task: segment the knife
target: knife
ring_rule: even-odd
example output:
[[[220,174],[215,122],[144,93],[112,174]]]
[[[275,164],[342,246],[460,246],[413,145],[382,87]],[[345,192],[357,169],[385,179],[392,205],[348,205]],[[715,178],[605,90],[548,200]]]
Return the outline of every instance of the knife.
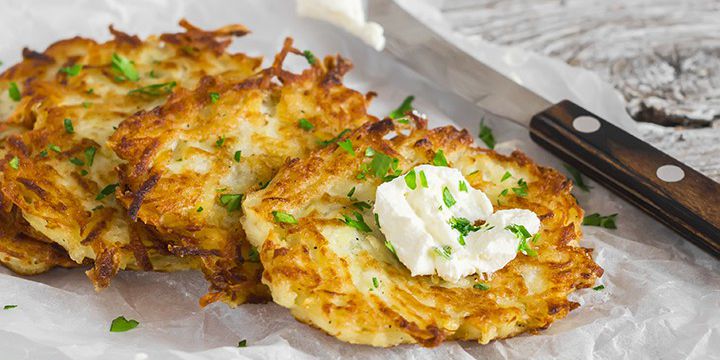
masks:
[[[528,128],[533,141],[630,202],[712,255],[720,259],[720,184],[707,177],[598,116],[567,100],[554,104],[499,73],[445,39],[391,0],[368,0],[369,19],[384,27],[387,41],[386,50],[403,63],[433,82],[483,109]]]

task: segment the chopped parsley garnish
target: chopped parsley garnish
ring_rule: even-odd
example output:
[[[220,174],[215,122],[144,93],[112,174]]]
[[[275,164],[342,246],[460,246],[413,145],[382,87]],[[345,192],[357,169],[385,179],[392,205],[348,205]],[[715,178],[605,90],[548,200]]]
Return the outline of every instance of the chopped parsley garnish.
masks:
[[[442,191],[443,199],[444,204],[449,208],[451,208],[456,202],[449,189],[445,186]]]
[[[364,211],[366,209],[370,209],[372,206],[368,203],[364,201],[359,201],[354,203],[353,202],[353,206],[360,210],[360,211]]]
[[[222,194],[219,199],[222,206],[224,206],[228,212],[232,212],[236,210],[240,209],[241,201],[243,197],[243,194]]]
[[[384,153],[376,152],[376,153],[372,160],[370,164],[370,170],[373,175],[379,178],[383,178],[389,170],[392,162],[392,158]]]
[[[77,76],[80,72],[82,70],[83,66],[79,64],[74,64],[74,65],[66,67],[62,67],[59,71],[63,73],[65,73],[70,77]]]
[[[152,70],[148,73],[149,77],[154,78],[158,78],[159,76],[160,75],[156,73],[154,69]]]
[[[512,190],[516,195],[522,197],[526,197],[528,194],[528,185],[522,178],[517,181],[517,187],[513,187]]]
[[[364,220],[363,215],[357,212],[358,211],[353,211],[353,215],[356,217],[353,219],[349,216],[343,214],[343,219],[341,221],[347,225],[354,228],[358,229],[359,231],[368,233],[372,231],[371,229]]]
[[[234,160],[239,163],[241,159],[242,153],[243,152],[239,150],[234,153]]]
[[[353,156],[355,156],[356,155],[354,150],[353,147],[352,143],[350,139],[346,139],[346,140],[338,142],[338,146]]]
[[[92,94],[94,93],[94,89],[92,88],[89,89],[85,92],[88,94]]]
[[[298,223],[297,219],[291,214],[281,211],[272,211],[272,214],[274,217],[275,222],[281,223],[296,224]]]
[[[199,213],[203,211],[205,209],[201,206],[199,206],[196,211],[197,212]]]
[[[211,103],[216,104],[220,97],[220,94],[216,92],[211,92],[210,91],[209,96],[211,100]]]
[[[243,348],[247,346],[247,341],[248,340],[244,339],[238,342],[238,346],[236,347]]]
[[[460,180],[459,185],[459,191],[464,192],[468,192],[468,190],[467,185],[465,181]]]
[[[311,131],[314,127],[314,126],[311,122],[304,118],[302,118],[298,120],[298,126],[302,129],[306,131]]]
[[[131,81],[139,81],[139,75],[132,61],[131,61],[123,56],[113,52],[112,59],[112,69],[121,74],[115,78],[120,81],[130,80]]]
[[[85,164],[86,163],[82,160],[75,157],[73,157],[68,160],[73,164],[77,166],[84,166]]]
[[[21,100],[22,96],[18,86],[16,82],[10,82],[8,90],[8,94],[11,99],[16,102]]]
[[[485,291],[490,289],[490,286],[487,284],[479,282],[474,285],[473,288]]]
[[[97,149],[93,147],[89,147],[85,149],[84,153],[86,161],[85,162],[89,168],[93,165],[94,159]]]
[[[176,84],[175,80],[170,82],[155,84],[150,85],[134,89],[129,91],[127,95],[142,95],[155,97],[160,96],[171,94]]]
[[[448,222],[452,228],[458,231],[461,235],[466,236],[471,232],[475,232],[480,230],[484,228],[484,226],[476,226],[466,218],[460,217],[452,217]]]
[[[39,156],[42,158],[44,158],[48,156],[48,151],[46,150],[42,150],[41,152],[40,150]]]
[[[438,247],[434,247],[433,250],[437,255],[442,257],[447,260],[451,259],[452,255],[452,247],[445,245],[446,246]]]
[[[406,184],[411,190],[415,190],[417,186],[416,181],[416,174],[415,170],[412,170],[405,175],[404,179]]]
[[[616,218],[618,214],[612,214],[607,216],[603,216],[597,213],[593,213],[593,214],[586,216],[583,221],[583,225],[593,226],[597,226],[602,227],[608,229],[616,229]]]
[[[501,182],[503,182],[508,179],[512,177],[512,174],[508,171],[507,170],[503,176],[502,175]]]
[[[522,253],[527,256],[537,256],[537,252],[531,248],[527,241],[529,238],[533,237],[523,225],[516,224],[512,224],[505,227],[505,229],[511,231],[520,241],[518,247],[518,251]]]
[[[376,224],[378,228],[378,229],[382,229],[381,228],[379,221],[379,217],[377,213],[372,214],[374,215],[374,219]]]
[[[413,110],[412,103],[414,99],[414,96],[407,96],[403,101],[400,106],[391,112],[388,116],[391,119],[397,119],[402,117],[407,113]]]
[[[447,167],[448,163],[445,157],[442,149],[439,149],[435,154],[434,156],[433,163],[435,166],[443,166]]]
[[[321,147],[325,147],[336,142],[346,134],[351,131],[349,130],[351,129],[344,129],[344,130],[340,132],[337,136],[333,138],[328,140],[320,141],[318,143]]]
[[[84,169],[80,169],[82,170],[80,172],[81,176],[86,176],[88,173],[88,171]]]
[[[386,240],[385,243],[386,249],[387,247],[389,251],[390,249],[390,252],[397,256],[396,250],[395,250],[394,246],[390,242]]]
[[[585,184],[582,175],[580,171],[573,167],[567,164],[563,165],[573,178],[575,185],[582,190],[586,192],[589,192],[591,187]]]
[[[216,147],[221,148],[225,141],[225,137],[224,135],[220,137],[219,136],[215,143]]]
[[[315,64],[317,60],[313,53],[309,50],[304,50],[303,53],[303,55],[311,66]]]
[[[370,147],[368,147],[365,151],[365,156],[368,157],[373,157],[375,154],[376,153],[374,149]]]
[[[251,262],[257,263],[260,262],[259,252],[258,252],[257,248],[253,246],[253,247],[250,248],[248,255],[248,260]]]
[[[495,148],[496,142],[493,134],[492,129],[485,125],[484,121],[485,120],[481,121],[480,126],[479,137],[488,148],[493,149]]]
[[[424,172],[425,171],[420,171],[419,175],[420,179],[421,186],[424,188],[428,188],[428,184],[426,176]]]
[[[61,152],[61,148],[60,147],[56,145],[50,144],[49,147],[49,149],[55,152],[59,153]]]
[[[374,278],[373,276],[372,281],[374,288],[378,288],[379,286],[379,281],[375,276]]]
[[[600,291],[606,288],[605,287],[604,285],[598,285],[598,286],[591,288],[596,291]]]
[[[71,134],[75,133],[74,132],[74,129],[73,124],[71,119],[67,118],[65,118],[64,121],[64,126],[66,133]]]
[[[16,156],[14,156],[9,162],[9,166],[14,169],[17,170],[19,169],[19,158]]]
[[[139,325],[139,322],[135,320],[128,320],[123,316],[119,316],[112,321],[110,329],[110,332],[125,332],[131,330],[135,328]]]
[[[8,310],[13,309],[18,307],[18,305],[5,305],[3,308],[3,310]]]
[[[353,198],[352,197],[356,189],[354,186],[347,194],[348,199],[349,198]]]
[[[84,101],[83,100],[82,105],[85,109],[89,109],[92,105],[92,103],[90,102]]]
[[[120,184],[117,183],[113,183],[115,184],[110,184],[104,187],[98,195],[96,196],[96,200],[101,200],[110,195],[115,193],[115,191],[116,187]]]

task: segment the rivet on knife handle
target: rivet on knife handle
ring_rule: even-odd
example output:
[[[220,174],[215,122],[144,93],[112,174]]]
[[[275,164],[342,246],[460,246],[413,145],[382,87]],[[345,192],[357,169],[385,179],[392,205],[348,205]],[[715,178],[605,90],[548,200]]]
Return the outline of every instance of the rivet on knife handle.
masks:
[[[536,142],[576,168],[629,201],[716,257],[720,257],[720,184],[610,123],[569,101],[564,101],[534,116],[530,124],[531,138]]]

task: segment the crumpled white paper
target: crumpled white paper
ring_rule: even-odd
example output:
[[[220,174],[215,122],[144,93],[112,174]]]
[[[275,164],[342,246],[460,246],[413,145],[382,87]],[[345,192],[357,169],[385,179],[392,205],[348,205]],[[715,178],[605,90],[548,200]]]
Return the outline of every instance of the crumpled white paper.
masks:
[[[386,349],[348,345],[295,321],[287,310],[275,305],[245,305],[233,310],[219,303],[200,310],[196,302],[207,288],[201,274],[191,272],[167,274],[122,272],[108,290],[96,294],[80,270],[56,270],[42,276],[22,278],[0,268],[0,305],[17,304],[18,308],[0,311],[0,359],[202,359],[409,358],[468,359],[474,357],[492,359],[518,358],[551,359],[704,359],[720,357],[720,263],[593,182],[591,193],[575,192],[587,212],[619,213],[617,231],[586,227],[583,245],[595,248],[594,258],[606,271],[599,283],[606,285],[604,291],[582,290],[573,297],[583,305],[539,335],[527,335],[482,346],[469,342],[450,342],[431,350],[412,345]],[[410,93],[418,97],[415,106],[430,115],[432,125],[455,124],[476,133],[484,112],[455,101],[398,64],[386,54],[380,54],[335,27],[315,21],[296,18],[292,1],[88,0],[5,1],[0,6],[0,57],[5,67],[19,60],[22,46],[40,50],[55,40],[76,35],[108,39],[107,24],[114,23],[119,29],[142,35],[178,30],[177,20],[184,16],[200,27],[211,28],[231,23],[244,23],[255,32],[236,42],[234,48],[251,54],[271,57],[288,34],[296,38],[298,48],[311,49],[317,55],[341,53],[356,63],[346,83],[362,91],[375,90],[380,96],[370,109],[373,114],[384,115]],[[535,55],[478,43],[474,50],[503,71],[510,68],[516,78],[555,101],[566,96],[623,125],[630,124],[611,116],[622,111],[612,90],[593,76]],[[525,129],[488,117],[504,152],[519,148],[541,163],[560,168],[561,163],[529,140]],[[120,315],[140,321],[140,327],[125,333],[109,333],[110,322]],[[241,339],[247,339],[247,348],[235,347]],[[303,66],[303,59],[294,59],[290,65]],[[554,78],[558,86],[545,82]]]

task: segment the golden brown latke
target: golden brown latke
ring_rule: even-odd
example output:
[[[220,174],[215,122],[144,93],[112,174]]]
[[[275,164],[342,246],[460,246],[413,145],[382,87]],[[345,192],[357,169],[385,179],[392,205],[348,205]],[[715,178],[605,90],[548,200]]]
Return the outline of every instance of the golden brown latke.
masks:
[[[176,87],[194,87],[203,76],[220,75],[230,79],[243,79],[254,73],[262,60],[224,52],[232,37],[244,35],[249,31],[240,25],[232,25],[213,31],[203,31],[181,20],[186,32],[149,37],[145,41],[110,28],[115,39],[101,44],[89,39],[77,38],[60,41],[52,45],[43,53],[24,50],[24,60],[0,75],[0,106],[7,127],[13,131],[5,140],[2,152],[0,186],[3,210],[10,214],[18,214],[35,230],[66,249],[72,259],[80,264],[87,259],[95,260],[95,267],[87,272],[97,288],[105,287],[119,269],[174,270],[197,268],[196,260],[191,257],[180,259],[172,255],[152,231],[129,220],[124,209],[115,202],[112,190],[119,180],[115,169],[120,161],[105,143],[120,121],[140,110],[149,109],[163,103],[168,94]],[[11,89],[15,85],[21,93],[22,99],[12,99]],[[136,70],[138,79],[129,71],[122,68]]]
[[[364,125],[346,136],[352,143],[355,155],[335,145],[316,151],[306,158],[293,160],[280,170],[268,187],[248,195],[243,205],[243,222],[249,241],[260,248],[260,258],[264,267],[263,282],[269,286],[275,302],[290,309],[296,318],[344,341],[375,346],[390,346],[407,343],[435,346],[446,340],[476,340],[481,343],[547,328],[555,320],[564,317],[579,305],[566,298],[574,290],[591,286],[603,271],[591,258],[591,250],[580,247],[582,211],[570,193],[572,183],[555,170],[538,166],[519,151],[507,156],[473,146],[468,132],[449,127],[427,130],[425,120],[413,117],[408,125],[396,123],[389,119]],[[443,150],[451,167],[459,169],[474,187],[485,191],[492,201],[501,200],[499,208],[525,208],[537,213],[542,223],[540,240],[532,245],[540,255],[533,257],[520,254],[504,268],[496,272],[486,281],[490,288],[486,291],[472,287],[478,280],[477,276],[470,276],[453,285],[435,276],[412,276],[387,247],[370,210],[358,202],[372,203],[377,186],[383,182],[366,167],[374,159],[364,154],[370,148],[400,160],[397,167],[405,172],[417,165],[431,163],[436,150]],[[526,198],[514,194],[500,195],[507,186],[499,181],[506,171],[527,182],[529,189]],[[364,232],[344,224],[343,215],[353,216],[354,210],[361,214],[372,231]],[[298,224],[279,223],[274,218],[272,211],[284,211],[296,217]]]
[[[368,120],[366,96],[342,86],[341,79],[352,65],[340,56],[328,57],[323,62],[316,60],[312,66],[298,75],[281,69],[288,52],[300,53],[288,38],[271,67],[242,82],[234,82],[219,78],[205,78],[194,91],[178,91],[161,107],[135,115],[122,123],[109,142],[117,154],[128,163],[123,166],[118,198],[129,210],[130,217],[152,226],[165,237],[172,239],[171,250],[178,255],[199,255],[202,259],[204,273],[211,284],[210,291],[201,301],[203,305],[220,299],[233,306],[248,301],[255,302],[269,299],[267,288],[259,282],[262,269],[253,250],[248,246],[240,221],[240,204],[243,194],[264,187],[287,158],[302,156],[319,147],[322,141],[332,138],[345,129],[354,128]],[[306,119],[311,125],[301,126],[300,119]]]

